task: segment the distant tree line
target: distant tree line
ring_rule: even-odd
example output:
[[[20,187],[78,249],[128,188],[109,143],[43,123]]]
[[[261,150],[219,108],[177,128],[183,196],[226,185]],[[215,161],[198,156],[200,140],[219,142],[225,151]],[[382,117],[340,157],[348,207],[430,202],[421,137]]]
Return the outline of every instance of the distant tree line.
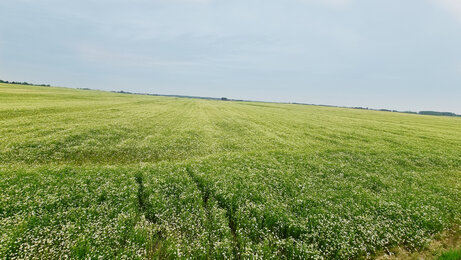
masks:
[[[26,82],[22,82],[10,81],[0,80],[0,83],[15,84],[22,85],[26,85],[41,86],[50,87],[50,85],[48,84],[35,84]]]
[[[377,111],[390,112],[404,113],[413,114],[427,115],[440,116],[444,116],[461,117],[461,115],[456,114],[451,112],[447,112],[429,111],[422,111],[418,112],[410,111],[402,111],[386,109],[373,109],[365,107],[352,107],[350,108],[357,109],[373,110]]]
[[[425,111],[416,112],[412,111],[402,111],[386,109],[374,109],[366,107],[350,107],[348,108],[356,109],[373,110],[387,112],[407,113],[410,114],[431,115],[436,116],[442,116],[461,117],[461,115],[456,114],[451,112]],[[140,93],[136,93],[120,90],[122,91],[112,91],[112,92],[124,94],[148,95],[157,96],[167,96],[171,97],[190,98],[206,99],[226,101],[248,101],[250,100],[245,100],[231,99],[224,97],[219,98],[207,97],[194,96],[178,95],[164,95],[158,94]],[[35,84],[26,82],[22,82],[10,81],[0,80],[0,83],[26,85],[41,86],[50,87],[50,84]],[[317,104],[312,104],[300,103],[292,102],[292,104],[305,105],[315,105]],[[318,105],[316,106],[320,106],[337,107],[331,105]],[[92,89],[86,88],[77,88],[83,90],[90,90]]]
[[[114,93],[125,94],[141,95],[158,96],[173,97],[184,98],[203,99],[212,100],[231,101],[245,101],[247,100],[234,99],[230,99],[226,97],[217,98],[213,97],[193,96],[183,95],[163,94],[143,93],[132,92],[121,90],[119,91],[110,91]],[[80,88],[78,89],[88,90],[90,90],[86,88]],[[252,101],[255,102],[259,102],[257,101]]]
[[[211,97],[192,96],[182,95],[172,95],[162,94],[140,93],[132,92],[120,90],[121,91],[112,91],[112,92],[124,94],[144,95],[159,96],[175,97],[184,98],[206,99],[213,100],[230,101],[249,102],[262,102],[260,101],[243,100],[237,99],[230,99],[226,97],[217,98]],[[358,109],[367,110],[371,110],[387,112],[403,113],[412,114],[428,115],[441,116],[446,116],[461,117],[461,116],[451,112],[426,111],[414,112],[416,111],[403,111],[387,109],[376,109],[365,107],[343,107],[346,108]],[[291,104],[304,105],[326,106],[327,107],[342,107],[340,106],[327,105],[311,104],[303,103],[291,102]],[[280,103],[278,102],[269,102],[272,103]],[[82,88],[85,89],[87,88]],[[282,103],[284,102],[279,102]]]
[[[414,114],[418,114],[418,112],[410,111],[403,111],[400,113]]]
[[[419,114],[423,115],[427,115],[444,116],[461,116],[451,112],[446,112],[430,111],[420,111]]]

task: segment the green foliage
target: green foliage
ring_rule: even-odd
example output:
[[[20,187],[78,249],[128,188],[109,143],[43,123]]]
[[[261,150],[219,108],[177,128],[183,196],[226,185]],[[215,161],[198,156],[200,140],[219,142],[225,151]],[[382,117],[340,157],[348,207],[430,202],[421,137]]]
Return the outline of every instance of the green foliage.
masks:
[[[49,87],[51,86],[48,84],[34,84],[26,82],[20,82],[10,81],[0,80],[0,83],[12,84],[23,85],[42,86]]]
[[[443,253],[439,259],[440,260],[460,260],[461,258],[461,249],[457,249],[459,250],[451,250],[444,253]]]
[[[229,259],[235,258],[296,259],[347,259],[371,257],[374,252],[400,246],[418,250],[434,235],[461,220],[461,119],[445,117],[426,117],[407,114],[313,106],[190,99],[117,94],[98,91],[0,84],[0,259],[123,258],[135,259],[158,258]]]
[[[457,114],[450,112],[446,112],[430,111],[420,111],[419,114],[426,115],[444,116],[458,116]]]

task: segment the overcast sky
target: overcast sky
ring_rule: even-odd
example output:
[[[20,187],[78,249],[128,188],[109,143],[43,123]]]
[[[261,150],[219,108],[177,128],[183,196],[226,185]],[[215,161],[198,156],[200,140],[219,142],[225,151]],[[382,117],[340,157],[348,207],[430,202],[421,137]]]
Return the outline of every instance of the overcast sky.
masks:
[[[44,83],[61,86],[169,94],[176,94],[274,101],[297,102],[406,110],[437,110],[461,113],[461,0],[132,0],[0,0],[0,79]]]

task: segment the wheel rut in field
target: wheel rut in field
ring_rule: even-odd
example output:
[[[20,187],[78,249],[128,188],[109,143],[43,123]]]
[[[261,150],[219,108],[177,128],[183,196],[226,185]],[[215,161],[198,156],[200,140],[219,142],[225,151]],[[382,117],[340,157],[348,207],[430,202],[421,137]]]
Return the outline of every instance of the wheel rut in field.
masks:
[[[151,208],[147,199],[148,195],[146,191],[145,190],[144,183],[144,179],[142,175],[143,174],[138,174],[135,176],[135,180],[138,186],[137,196],[139,211],[143,214],[147,221],[151,222],[152,223],[157,223],[158,220],[154,212],[149,211],[148,209]]]
[[[153,224],[157,224],[158,220],[154,212],[152,212],[150,205],[148,199],[147,201],[148,194],[145,190],[144,181],[142,174],[135,174],[135,180],[138,186],[137,195],[138,207],[139,211],[145,218],[149,223]],[[147,249],[149,258],[154,258],[162,256],[164,238],[163,234],[161,230],[156,232],[156,233]]]
[[[227,203],[213,195],[211,190],[201,178],[194,174],[192,170],[187,166],[186,171],[189,176],[194,182],[198,189],[202,195],[202,199],[208,223],[211,223],[213,217],[210,211],[210,206],[209,201],[210,197],[213,197],[217,203],[217,206],[225,211],[226,219],[227,217],[228,226],[231,232],[233,243],[233,254],[235,259],[241,259],[240,255],[241,247],[238,237],[237,230],[238,224],[236,220],[234,215],[235,209],[231,208]],[[213,251],[211,235],[209,236],[210,250]],[[211,228],[211,225],[208,226]]]

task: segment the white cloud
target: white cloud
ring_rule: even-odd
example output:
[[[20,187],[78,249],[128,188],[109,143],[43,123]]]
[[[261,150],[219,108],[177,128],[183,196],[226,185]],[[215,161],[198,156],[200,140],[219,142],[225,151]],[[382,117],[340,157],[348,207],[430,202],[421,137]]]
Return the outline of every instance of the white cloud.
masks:
[[[459,0],[431,0],[435,3],[441,6],[447,10],[453,13],[460,22],[461,20],[461,1]]]

